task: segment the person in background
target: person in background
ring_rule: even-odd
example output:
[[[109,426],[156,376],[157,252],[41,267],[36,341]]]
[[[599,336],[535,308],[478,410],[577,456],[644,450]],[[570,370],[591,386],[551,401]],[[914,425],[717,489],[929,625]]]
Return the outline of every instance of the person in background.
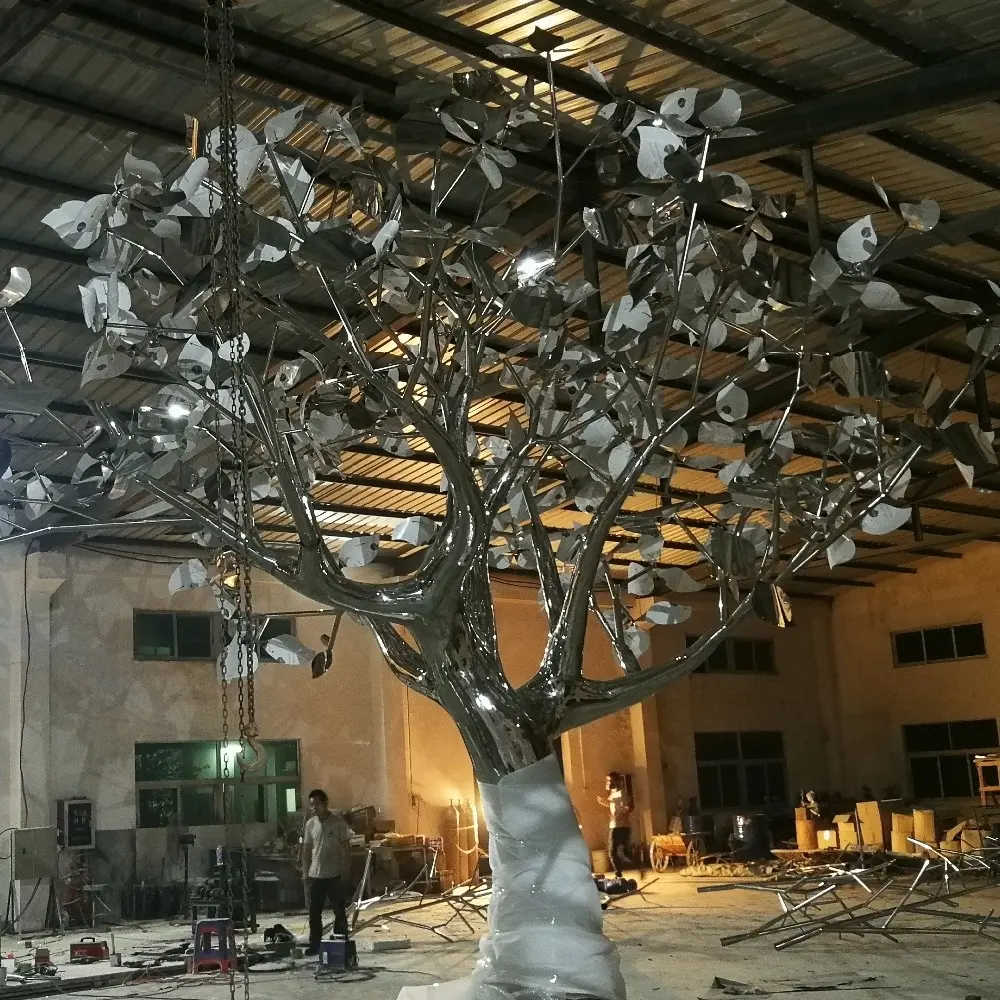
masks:
[[[305,823],[301,847],[300,862],[304,878],[309,912],[309,954],[316,955],[322,938],[324,902],[328,900],[334,915],[334,934],[348,935],[348,926],[346,912],[347,881],[349,876],[349,845],[353,832],[342,816],[330,812],[327,793],[320,788],[309,793],[308,800],[313,814]]]
[[[629,854],[631,838],[631,820],[632,804],[627,788],[625,777],[620,772],[612,771],[607,776],[606,781],[607,799],[599,797],[598,802],[609,810],[609,834],[608,845],[609,857],[617,878],[623,878],[623,868],[631,866],[632,862]]]

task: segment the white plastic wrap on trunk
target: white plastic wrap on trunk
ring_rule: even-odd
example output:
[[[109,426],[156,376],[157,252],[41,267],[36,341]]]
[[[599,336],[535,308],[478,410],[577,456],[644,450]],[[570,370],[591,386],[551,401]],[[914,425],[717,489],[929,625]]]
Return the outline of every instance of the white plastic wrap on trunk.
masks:
[[[490,843],[493,889],[489,912],[489,930],[480,943],[480,958],[471,979],[427,987],[405,987],[399,994],[400,1000],[498,1000],[503,997],[591,997],[603,1000],[621,1000],[626,994],[616,949],[603,934],[600,901],[592,876],[589,852],[582,837],[556,758],[550,757],[503,778],[497,785],[480,785]]]

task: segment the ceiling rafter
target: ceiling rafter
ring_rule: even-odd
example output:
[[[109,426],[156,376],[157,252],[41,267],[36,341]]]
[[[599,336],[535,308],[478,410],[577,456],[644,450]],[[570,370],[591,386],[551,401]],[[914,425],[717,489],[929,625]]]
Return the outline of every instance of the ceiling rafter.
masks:
[[[593,0],[560,0],[560,5],[621,34],[689,61],[719,75],[724,80],[736,80],[791,104],[822,96],[815,88],[794,85],[761,69],[741,53],[658,16],[655,22],[645,23],[616,10],[607,3],[598,3]],[[901,150],[1000,191],[1000,169],[949,145],[910,130],[879,128],[870,133],[880,140]]]
[[[1000,53],[993,47],[884,79],[829,93],[795,105],[748,118],[744,123],[758,134],[734,138],[721,138],[714,143],[709,159],[714,164],[768,153],[790,145],[809,144],[828,136],[857,131],[874,131],[889,121],[952,106],[985,102],[1000,95]]]

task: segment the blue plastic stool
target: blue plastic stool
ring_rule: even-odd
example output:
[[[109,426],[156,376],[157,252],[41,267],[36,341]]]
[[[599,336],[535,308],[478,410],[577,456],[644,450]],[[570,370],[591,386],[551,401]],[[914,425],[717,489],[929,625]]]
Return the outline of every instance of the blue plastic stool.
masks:
[[[195,928],[194,941],[194,953],[188,964],[188,973],[196,973],[206,971],[217,971],[225,973],[237,970],[237,951],[233,919],[209,919],[198,921]]]
[[[343,936],[335,935],[331,939],[320,942],[318,949],[318,972],[323,973],[352,971],[358,967],[358,963],[355,942]]]

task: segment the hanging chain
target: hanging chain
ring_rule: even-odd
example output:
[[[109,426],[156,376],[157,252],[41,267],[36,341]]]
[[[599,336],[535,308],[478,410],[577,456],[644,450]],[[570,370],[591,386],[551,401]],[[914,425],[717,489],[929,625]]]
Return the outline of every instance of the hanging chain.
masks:
[[[234,606],[232,618],[236,631],[230,640],[236,643],[240,760],[244,760],[256,736],[253,671],[256,641],[248,544],[249,534],[253,529],[253,515],[249,484],[250,457],[247,431],[247,383],[240,259],[241,194],[238,177],[238,130],[235,95],[235,60],[232,0],[207,0],[204,12],[206,72],[211,75],[212,50],[211,14],[215,13],[219,125],[220,199],[219,212],[220,226],[216,229],[212,186],[209,190],[209,215],[213,222],[212,266],[213,284],[218,297],[215,311],[217,344],[231,343],[230,399],[233,418],[230,438],[232,518],[236,528]],[[246,842],[247,787],[245,783],[246,767],[238,767],[238,783],[230,784],[229,719],[228,678],[222,680],[223,735],[223,779],[224,821],[228,830],[232,812],[237,812],[242,863],[240,867],[244,950],[248,955],[251,913]],[[231,912],[235,909],[231,857],[225,865],[224,874]],[[219,505],[224,505],[222,484],[223,458],[222,435],[218,434]],[[243,989],[245,1000],[249,1000],[249,966],[244,962]],[[235,974],[229,974],[230,1000],[236,1000]],[[239,810],[230,808],[230,789],[233,807],[239,800]]]

